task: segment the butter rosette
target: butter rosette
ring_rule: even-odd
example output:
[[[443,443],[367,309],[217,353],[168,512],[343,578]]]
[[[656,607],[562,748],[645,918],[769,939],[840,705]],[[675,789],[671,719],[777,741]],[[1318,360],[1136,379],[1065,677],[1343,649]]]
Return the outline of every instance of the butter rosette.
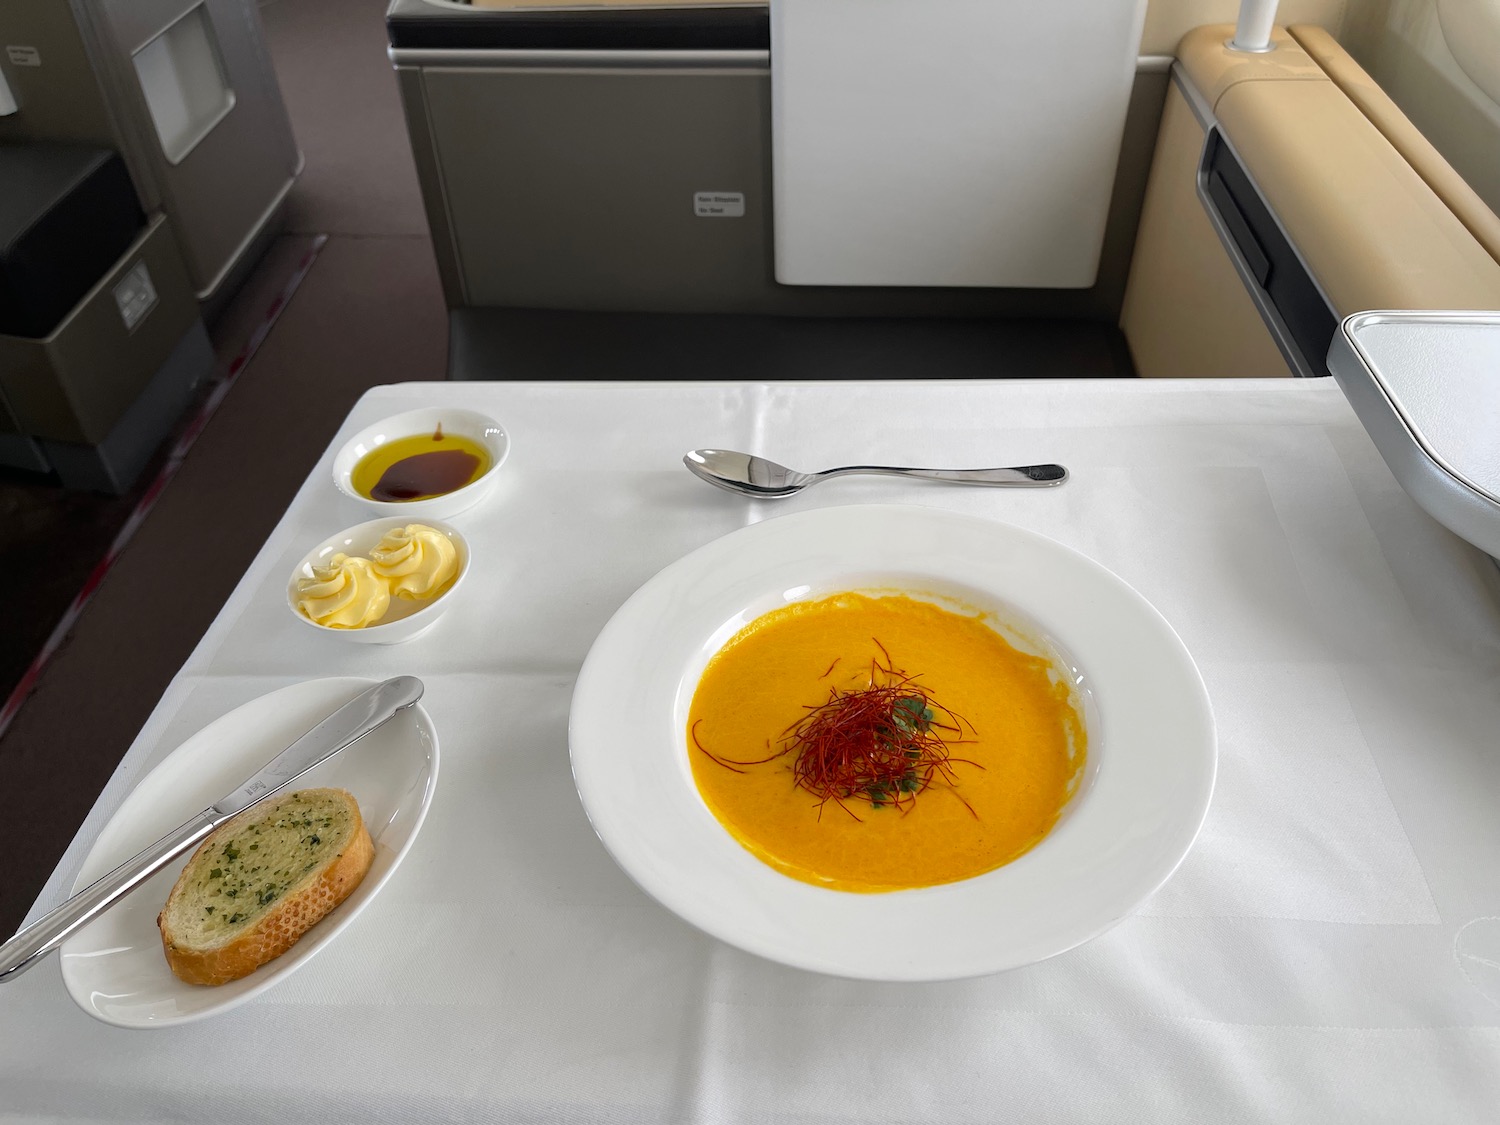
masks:
[[[370,555],[374,572],[389,582],[392,594],[403,599],[421,600],[436,597],[453,581],[459,569],[457,550],[450,538],[437,529],[421,524],[413,524],[388,531]]]
[[[335,553],[327,564],[312,566],[312,577],[300,578],[297,583],[297,604],[300,611],[316,624],[337,629],[356,629],[379,621],[389,606],[390,590],[386,579],[375,571],[369,559]]]

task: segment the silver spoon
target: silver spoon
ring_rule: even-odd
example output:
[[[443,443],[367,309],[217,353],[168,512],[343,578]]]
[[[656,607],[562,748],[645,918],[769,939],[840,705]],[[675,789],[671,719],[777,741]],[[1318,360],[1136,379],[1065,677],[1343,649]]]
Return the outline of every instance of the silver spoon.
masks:
[[[1061,465],[1049,464],[983,469],[934,469],[876,466],[850,466],[830,469],[815,473],[802,473],[767,459],[735,451],[700,449],[685,454],[684,463],[691,472],[709,483],[726,490],[762,498],[779,498],[791,496],[812,484],[837,476],[860,474],[884,474],[986,486],[1046,487],[1060,484],[1068,478],[1068,471]]]

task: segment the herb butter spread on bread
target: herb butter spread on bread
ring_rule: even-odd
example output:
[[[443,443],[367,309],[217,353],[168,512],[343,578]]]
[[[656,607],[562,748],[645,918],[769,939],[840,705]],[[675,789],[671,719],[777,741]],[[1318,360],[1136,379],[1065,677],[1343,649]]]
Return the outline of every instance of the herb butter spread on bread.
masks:
[[[157,921],[171,971],[186,983],[215,985],[238,979],[290,949],[302,935],[338,905],[360,884],[371,864],[375,850],[354,798],[342,789],[310,789],[277,796],[227,821],[202,843],[180,875]]]

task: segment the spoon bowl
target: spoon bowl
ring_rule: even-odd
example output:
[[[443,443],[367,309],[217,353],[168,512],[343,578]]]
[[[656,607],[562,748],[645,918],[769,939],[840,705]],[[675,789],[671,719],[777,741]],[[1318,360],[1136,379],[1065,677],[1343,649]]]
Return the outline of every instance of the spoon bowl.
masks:
[[[937,469],[863,465],[839,467],[812,473],[800,472],[765,458],[740,452],[714,449],[697,449],[684,455],[684,464],[696,476],[721,489],[755,497],[771,499],[789,497],[818,482],[842,475],[892,475],[991,487],[1049,487],[1064,483],[1070,474],[1058,463],[983,469]]]

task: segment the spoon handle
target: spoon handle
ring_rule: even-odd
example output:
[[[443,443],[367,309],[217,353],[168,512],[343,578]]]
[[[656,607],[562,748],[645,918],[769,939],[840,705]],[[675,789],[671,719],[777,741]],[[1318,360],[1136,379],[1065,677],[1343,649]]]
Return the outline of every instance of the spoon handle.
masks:
[[[878,474],[903,476],[985,486],[1047,487],[1063,483],[1068,477],[1067,468],[1057,464],[1039,464],[1023,466],[977,469],[936,469],[881,466],[850,466],[827,470],[814,475],[823,478],[843,475]]]

